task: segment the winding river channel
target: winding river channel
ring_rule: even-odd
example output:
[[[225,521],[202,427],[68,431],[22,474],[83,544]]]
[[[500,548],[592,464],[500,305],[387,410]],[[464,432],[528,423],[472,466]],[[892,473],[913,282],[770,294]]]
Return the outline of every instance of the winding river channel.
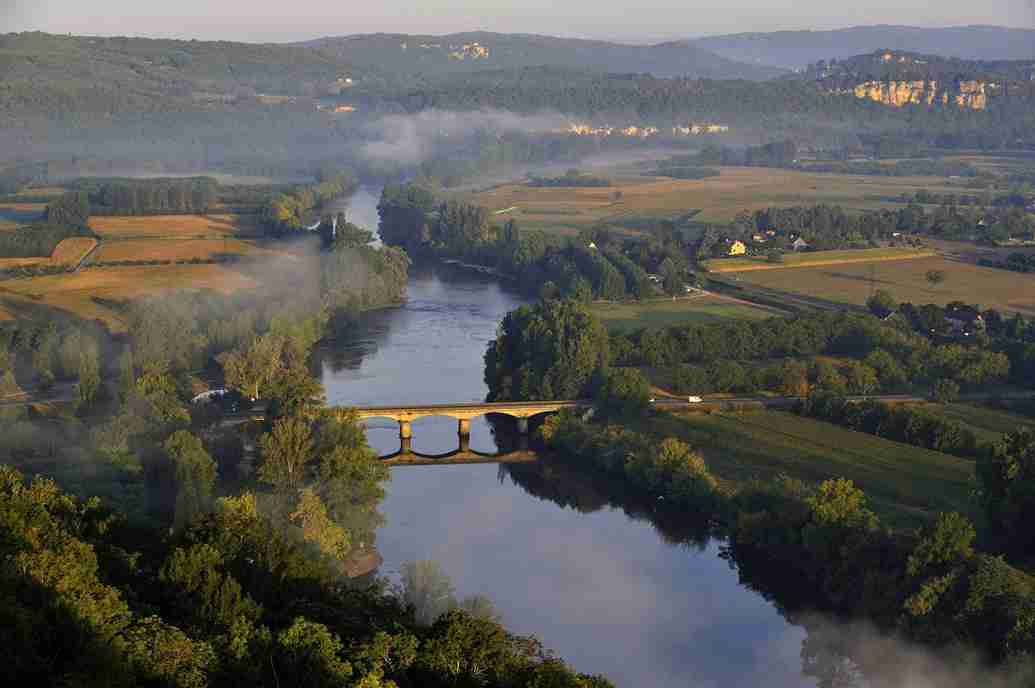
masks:
[[[377,533],[377,547],[384,559],[380,574],[392,576],[404,561],[434,559],[449,576],[458,596],[484,595],[490,599],[511,631],[535,636],[582,672],[604,674],[618,686],[682,688],[816,686],[816,662],[824,663],[805,650],[823,631],[820,623],[808,623],[809,630],[788,620],[773,603],[741,583],[736,568],[721,556],[722,541],[714,538],[679,538],[633,509],[621,507],[563,471],[549,471],[535,465],[395,466],[381,510],[388,521]],[[323,356],[323,381],[330,404],[351,405],[481,401],[487,391],[482,379],[482,356],[503,315],[523,302],[519,295],[493,278],[449,266],[413,267],[406,305],[366,315],[351,338],[339,342]],[[413,423],[413,450],[438,454],[457,448],[456,421],[432,417]],[[368,428],[369,443],[384,455],[399,448],[397,425],[373,421]],[[496,448],[487,422],[472,422],[471,447],[489,452]],[[350,220],[372,220],[370,207],[353,207]],[[858,685],[930,685],[895,682],[865,682]],[[361,205],[377,201],[374,193],[353,200]],[[839,657],[824,660],[839,666]]]

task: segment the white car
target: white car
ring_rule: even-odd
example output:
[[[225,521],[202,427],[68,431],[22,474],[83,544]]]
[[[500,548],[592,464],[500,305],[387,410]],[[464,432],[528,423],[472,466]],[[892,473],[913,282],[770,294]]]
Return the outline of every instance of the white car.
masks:
[[[687,399],[689,404],[703,403],[703,399],[699,396],[688,396]]]

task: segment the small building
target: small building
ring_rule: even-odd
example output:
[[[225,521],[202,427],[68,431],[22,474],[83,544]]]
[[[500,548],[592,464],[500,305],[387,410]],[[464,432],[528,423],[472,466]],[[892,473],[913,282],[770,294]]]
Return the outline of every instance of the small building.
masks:
[[[728,254],[730,256],[736,256],[745,255],[747,251],[746,245],[741,240],[737,240],[729,243]]]
[[[752,237],[753,241],[757,243],[766,243],[767,239],[766,235],[756,233]]]
[[[790,245],[794,251],[800,251],[809,250],[810,246],[803,238],[799,237]]]
[[[951,305],[946,308],[945,314],[946,320],[951,328],[952,334],[959,336],[969,336],[985,331],[985,322],[981,313],[975,308],[963,305]]]

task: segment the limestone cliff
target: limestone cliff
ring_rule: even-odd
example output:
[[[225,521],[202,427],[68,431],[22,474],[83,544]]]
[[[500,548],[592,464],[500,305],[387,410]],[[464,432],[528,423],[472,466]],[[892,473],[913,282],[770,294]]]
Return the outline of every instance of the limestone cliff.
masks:
[[[989,98],[999,94],[1000,86],[996,83],[973,80],[962,81],[946,84],[933,80],[893,80],[883,81],[871,80],[855,85],[852,91],[857,98],[866,98],[889,105],[897,107],[913,104],[931,106],[935,104],[947,105],[951,103],[963,109],[983,110],[988,107]]]
[[[810,66],[806,72],[806,78],[813,79],[828,90],[876,101],[894,107],[913,105],[933,107],[954,107],[971,110],[987,110],[995,103],[1010,101],[1030,102],[1035,90],[1035,64],[1024,61],[971,61],[894,51],[879,51],[843,60],[822,61]]]

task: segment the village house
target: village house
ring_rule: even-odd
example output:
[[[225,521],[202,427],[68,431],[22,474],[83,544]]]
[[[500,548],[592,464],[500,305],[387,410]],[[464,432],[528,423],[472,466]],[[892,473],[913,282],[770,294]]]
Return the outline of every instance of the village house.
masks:
[[[983,317],[977,309],[970,306],[955,304],[947,307],[945,313],[946,320],[949,324],[953,335],[966,337],[985,331],[985,322]]]

